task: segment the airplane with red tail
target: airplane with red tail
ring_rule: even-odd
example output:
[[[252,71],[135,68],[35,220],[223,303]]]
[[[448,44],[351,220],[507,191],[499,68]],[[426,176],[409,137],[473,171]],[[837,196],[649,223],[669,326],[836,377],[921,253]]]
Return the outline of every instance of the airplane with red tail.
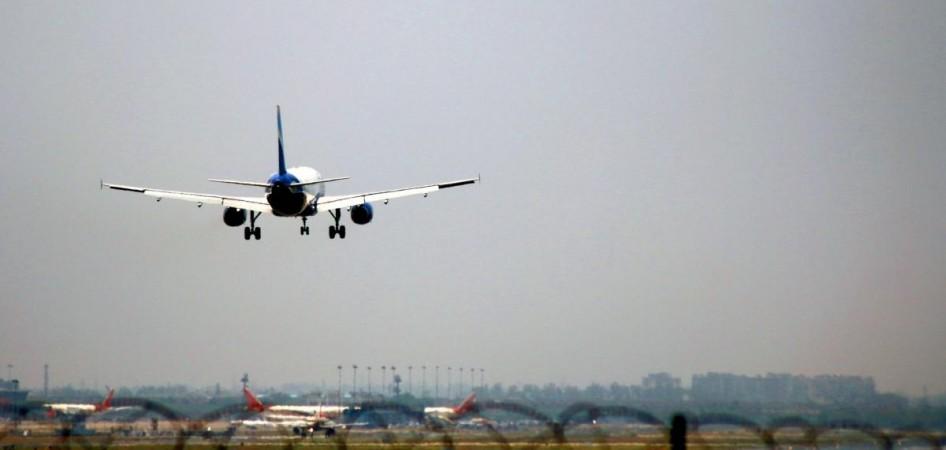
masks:
[[[424,407],[424,413],[426,420],[430,423],[435,423],[443,425],[454,425],[457,420],[469,412],[474,408],[476,401],[476,397],[475,393],[471,393],[459,404],[453,407]]]
[[[333,435],[337,426],[335,422],[348,408],[343,406],[331,405],[265,405],[247,386],[243,386],[243,392],[246,403],[246,410],[251,412],[258,413],[261,417],[255,419],[236,421],[235,425],[241,425],[253,427],[291,428],[295,435],[304,435],[324,431],[327,437]]]
[[[63,403],[55,403],[43,404],[47,411],[47,416],[51,418],[59,416],[87,416],[96,413],[103,412],[112,408],[112,400],[114,396],[114,389],[108,389],[107,395],[102,402],[87,404]]]

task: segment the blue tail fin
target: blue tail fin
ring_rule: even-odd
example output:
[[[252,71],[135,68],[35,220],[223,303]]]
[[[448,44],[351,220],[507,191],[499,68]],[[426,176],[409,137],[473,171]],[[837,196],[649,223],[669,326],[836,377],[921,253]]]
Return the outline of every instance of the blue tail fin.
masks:
[[[277,117],[278,139],[278,171],[279,175],[284,175],[287,173],[285,163],[284,152],[283,135],[281,121],[281,117],[280,108],[277,104]]]

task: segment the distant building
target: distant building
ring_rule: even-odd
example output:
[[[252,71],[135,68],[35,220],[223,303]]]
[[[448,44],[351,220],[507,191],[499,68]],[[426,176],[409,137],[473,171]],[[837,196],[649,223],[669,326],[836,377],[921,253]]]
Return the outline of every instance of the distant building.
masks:
[[[7,404],[20,403],[24,402],[29,391],[19,389],[19,380],[6,380],[0,379],[0,405]]]
[[[670,374],[665,372],[653,373],[648,375],[642,379],[640,390],[637,393],[641,401],[676,402],[681,401],[684,397],[684,393],[680,379],[674,377]]]
[[[813,401],[824,403],[840,403],[849,404],[862,402],[873,399],[877,394],[874,381],[872,377],[828,375],[821,375],[812,377],[810,394]]]
[[[15,379],[13,380],[6,380],[0,379],[0,415],[10,415],[16,411],[16,405],[24,403],[29,391],[19,389],[19,381]]]
[[[849,404],[873,400],[877,396],[873,379],[869,377],[829,375],[820,375],[813,377],[797,375],[768,373],[764,376],[752,376],[709,372],[711,373],[694,375],[692,379],[691,398],[697,402],[714,403],[729,402],[770,403],[805,403],[809,402]]]

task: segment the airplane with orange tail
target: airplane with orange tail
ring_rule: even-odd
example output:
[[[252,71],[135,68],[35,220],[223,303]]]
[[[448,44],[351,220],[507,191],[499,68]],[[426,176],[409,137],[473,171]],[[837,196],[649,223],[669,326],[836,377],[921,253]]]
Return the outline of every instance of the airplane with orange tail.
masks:
[[[470,393],[459,405],[452,407],[424,407],[424,413],[425,417],[429,424],[450,425],[455,425],[457,420],[472,410],[476,401],[476,397],[475,393]]]
[[[323,431],[328,436],[334,435],[336,426],[335,421],[349,408],[344,406],[330,405],[267,405],[260,401],[248,387],[244,385],[243,392],[246,402],[246,410],[260,414],[261,418],[255,419],[235,421],[233,425],[242,425],[250,427],[260,427],[291,428],[294,434],[303,436]]]
[[[59,416],[87,416],[96,413],[103,412],[112,408],[112,400],[114,396],[114,389],[108,389],[106,397],[99,403],[84,404],[66,403],[57,403],[43,404],[47,411],[47,416],[51,418]]]

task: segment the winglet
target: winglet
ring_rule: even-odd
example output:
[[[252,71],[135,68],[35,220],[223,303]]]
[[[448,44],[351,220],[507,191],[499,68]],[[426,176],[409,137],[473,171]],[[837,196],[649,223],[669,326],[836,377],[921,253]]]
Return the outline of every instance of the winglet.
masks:
[[[280,107],[281,106],[277,105],[277,118],[278,140],[278,171],[279,175],[284,175],[287,173],[285,164],[284,153],[283,130],[282,132],[281,117]]]

